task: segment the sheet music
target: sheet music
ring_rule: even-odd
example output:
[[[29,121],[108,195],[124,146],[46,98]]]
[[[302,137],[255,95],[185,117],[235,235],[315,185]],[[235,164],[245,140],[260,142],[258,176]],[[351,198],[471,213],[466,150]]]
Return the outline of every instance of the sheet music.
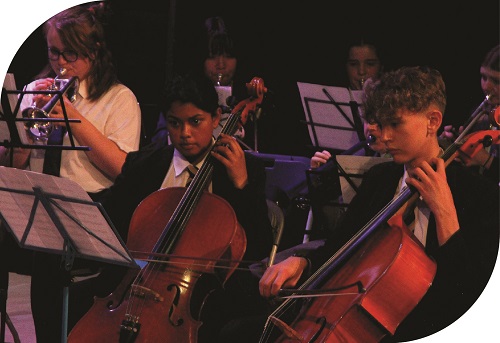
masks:
[[[318,148],[327,148],[339,150],[345,150],[360,142],[354,126],[354,120],[349,101],[355,101],[359,106],[361,103],[362,95],[362,91],[352,91],[347,88],[321,85],[301,82],[297,82],[298,87],[309,132],[312,143]],[[335,104],[331,102],[330,95],[333,99]]]
[[[393,158],[381,157],[362,156],[344,155],[337,155],[336,158],[338,163],[356,186],[360,185],[365,172],[373,166],[380,163],[389,161]],[[340,183],[343,200],[344,203],[349,204],[356,193],[356,192],[343,175],[339,172]]]
[[[33,187],[40,187],[44,193],[61,196],[67,199],[54,199],[61,208],[54,207],[54,211],[71,239],[77,251],[76,256],[83,256],[91,259],[128,265],[133,262],[122,242],[99,209],[84,190],[77,184],[69,179],[12,168],[0,167],[0,213],[17,241],[21,242],[24,233],[29,229],[26,241],[23,247],[56,253],[64,253],[64,238],[41,203],[35,201],[36,197],[33,194]],[[100,238],[93,237],[91,233]],[[91,232],[87,232],[85,228]]]

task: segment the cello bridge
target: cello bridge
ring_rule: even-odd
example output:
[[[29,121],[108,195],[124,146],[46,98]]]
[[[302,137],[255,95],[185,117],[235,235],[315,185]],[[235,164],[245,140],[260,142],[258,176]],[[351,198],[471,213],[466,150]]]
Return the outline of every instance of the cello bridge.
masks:
[[[132,293],[134,296],[148,300],[152,300],[156,302],[163,302],[164,298],[157,292],[152,290],[153,289],[148,288],[138,285],[133,285],[132,288]]]

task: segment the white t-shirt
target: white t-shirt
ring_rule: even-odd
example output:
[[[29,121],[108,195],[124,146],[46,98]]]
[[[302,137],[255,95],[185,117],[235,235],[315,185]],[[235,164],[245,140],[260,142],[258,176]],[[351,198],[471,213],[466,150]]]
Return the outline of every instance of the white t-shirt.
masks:
[[[119,148],[125,152],[138,150],[140,141],[141,121],[141,113],[139,105],[135,96],[131,90],[122,84],[113,85],[101,98],[94,102],[87,100],[87,92],[86,81],[81,81],[79,87],[77,99],[73,104],[78,111],[109,139],[116,143]],[[114,181],[100,171],[89,159],[84,150],[62,150],[60,176],[68,178],[78,183],[86,191],[90,193],[98,192],[111,186]],[[45,149],[32,149],[28,168],[32,171],[42,172]],[[33,104],[33,94],[25,94],[21,106],[21,110]],[[64,138],[63,145],[71,145],[67,132]],[[30,91],[34,90],[35,81],[26,86],[26,90]],[[75,145],[80,146],[76,138]]]

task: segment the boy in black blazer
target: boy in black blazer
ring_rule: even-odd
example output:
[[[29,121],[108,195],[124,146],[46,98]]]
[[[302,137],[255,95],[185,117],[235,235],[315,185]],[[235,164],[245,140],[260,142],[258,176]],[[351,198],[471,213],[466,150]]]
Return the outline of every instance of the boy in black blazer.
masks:
[[[380,141],[386,145],[387,150],[393,157],[393,161],[375,166],[366,173],[358,193],[351,203],[340,226],[324,245],[305,257],[291,257],[267,269],[260,282],[260,293],[266,297],[276,296],[282,287],[293,288],[307,276],[308,266],[314,271],[318,268],[341,247],[394,197],[405,184],[414,187],[420,195],[415,214],[413,235],[422,245],[428,255],[437,262],[437,272],[431,286],[420,302],[401,323],[393,336],[387,334],[385,341],[404,341],[417,339],[439,331],[455,321],[470,308],[481,293],[490,277],[496,260],[499,240],[498,185],[483,177],[474,175],[466,168],[453,161],[446,169],[444,160],[440,158],[442,151],[438,143],[437,133],[442,121],[446,103],[445,85],[439,72],[428,68],[416,67],[404,67],[398,70],[384,74],[379,81],[366,83],[363,111],[366,120],[371,123],[377,123],[381,130]]]

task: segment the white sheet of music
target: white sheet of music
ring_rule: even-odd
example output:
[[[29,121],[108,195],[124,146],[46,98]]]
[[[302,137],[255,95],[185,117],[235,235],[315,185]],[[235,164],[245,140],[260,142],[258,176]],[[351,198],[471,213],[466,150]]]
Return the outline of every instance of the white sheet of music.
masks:
[[[102,261],[112,261],[119,264],[131,264],[132,260],[128,252],[115,232],[99,209],[84,190],[75,182],[65,178],[0,166],[0,213],[18,242],[21,242],[23,235],[28,232],[25,243],[22,247],[56,253],[63,253],[65,241],[57,226],[44,207],[34,194],[34,188],[40,188],[44,194],[61,196],[66,199],[59,199],[51,198],[55,204],[52,208],[74,245],[78,256],[82,256]]]
[[[355,101],[359,106],[361,103],[362,91],[352,91],[344,87],[338,87],[307,83],[301,82],[297,82],[298,87],[311,140],[313,145],[319,148],[327,148],[341,150],[346,150],[356,144],[360,141],[354,127],[354,120],[350,105],[350,101]],[[334,100],[335,104],[330,100],[329,96]]]

